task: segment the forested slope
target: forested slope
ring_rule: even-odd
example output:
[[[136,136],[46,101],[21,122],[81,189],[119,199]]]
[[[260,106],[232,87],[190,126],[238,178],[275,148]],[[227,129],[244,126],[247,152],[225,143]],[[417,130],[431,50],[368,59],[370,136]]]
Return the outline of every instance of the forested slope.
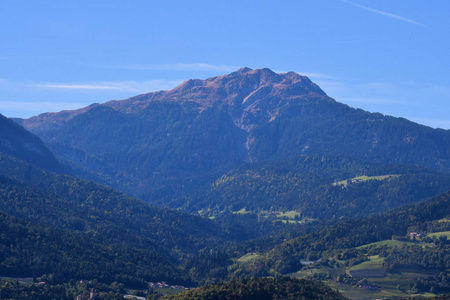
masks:
[[[72,279],[96,279],[108,282],[117,281],[130,285],[143,283],[150,280],[165,280],[184,283],[191,282],[187,275],[179,267],[179,259],[188,254],[193,254],[202,249],[212,247],[229,239],[228,234],[209,220],[162,208],[155,207],[98,184],[66,175],[57,174],[41,170],[16,158],[0,154],[0,205],[3,225],[1,267],[0,276],[40,276],[50,273],[56,282]]]
[[[450,175],[413,165],[383,164],[379,163],[333,156],[315,156],[303,155],[288,159],[281,159],[245,165],[226,173],[206,188],[190,195],[176,199],[171,205],[175,207],[181,206],[189,211],[196,212],[201,210],[204,215],[213,216],[245,210],[246,213],[295,211],[299,220],[306,218],[328,219],[343,217],[352,218],[387,211],[393,208],[427,199],[450,190]]]
[[[446,222],[440,222],[440,220],[450,217],[450,193],[446,193],[425,202],[414,205],[407,206],[385,213],[361,219],[355,219],[341,222],[308,235],[289,240],[277,246],[272,250],[268,252],[264,260],[268,266],[272,269],[282,273],[291,272],[302,268],[301,260],[306,259],[312,256],[316,258],[326,257],[336,250],[352,248],[384,240],[392,239],[393,236],[405,236],[412,232],[426,232],[431,233],[437,231],[445,231],[450,229],[450,223]],[[449,262],[450,257],[445,258]]]
[[[336,291],[319,282],[315,282],[304,280],[299,280],[288,278],[273,279],[271,278],[253,278],[240,281],[237,280],[224,283],[210,285],[169,297],[164,297],[163,299],[181,300],[194,299],[212,299],[221,300],[230,299],[249,300],[292,299],[331,299],[346,299]]]
[[[10,277],[31,277],[38,278],[50,284],[54,284],[83,279],[88,280],[95,279],[105,283],[111,283],[115,281],[123,283],[130,287],[144,287],[147,280],[169,280],[177,282],[189,282],[188,278],[165,256],[151,248],[144,249],[118,243],[98,241],[80,232],[59,229],[28,221],[0,212],[0,248],[2,254],[0,258],[0,275]]]

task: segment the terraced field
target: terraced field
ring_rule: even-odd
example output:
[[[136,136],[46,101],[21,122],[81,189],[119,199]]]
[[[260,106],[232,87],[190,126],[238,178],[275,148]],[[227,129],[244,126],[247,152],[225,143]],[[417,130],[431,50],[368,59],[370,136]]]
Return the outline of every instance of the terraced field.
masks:
[[[384,258],[377,255],[369,255],[368,260],[350,267],[344,267],[349,265],[349,260],[336,260],[332,267],[319,263],[315,263],[306,267],[299,271],[287,275],[298,278],[312,278],[322,280],[330,286],[339,290],[345,296],[351,299],[360,299],[394,297],[404,297],[413,295],[415,291],[410,289],[415,279],[439,274],[439,270],[427,270],[427,271],[411,268],[397,269],[396,273],[388,273],[383,268]],[[372,253],[378,247],[397,247],[405,245],[419,245],[423,247],[434,247],[433,244],[414,241],[387,240],[365,245],[355,248],[364,252],[366,248],[368,253]],[[347,284],[341,282],[337,282],[337,277],[343,274],[348,274],[351,278],[351,282]],[[437,232],[426,236],[435,236],[438,238],[444,236],[448,236],[449,232]],[[428,294],[427,296],[433,296],[433,294]]]

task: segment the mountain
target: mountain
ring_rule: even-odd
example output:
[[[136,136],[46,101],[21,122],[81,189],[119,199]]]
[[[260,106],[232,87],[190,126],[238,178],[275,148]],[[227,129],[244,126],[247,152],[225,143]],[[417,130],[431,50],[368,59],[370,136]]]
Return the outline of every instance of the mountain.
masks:
[[[233,73],[204,80],[189,80],[172,90],[145,94],[124,100],[92,105],[79,110],[44,114],[22,121],[23,126],[39,136],[73,174],[112,186],[140,198],[165,204],[176,196],[185,194],[215,180],[228,171],[248,163],[304,155],[332,155],[385,163],[401,163],[416,164],[446,172],[450,171],[450,131],[426,127],[401,118],[396,118],[352,108],[340,103],[329,97],[315,84],[305,77],[293,72],[277,74],[268,69],[253,70],[244,68]]]
[[[52,171],[63,171],[63,170],[60,164],[55,158],[53,154],[51,153],[40,139],[11,120],[0,114],[0,153],[12,155],[20,159],[42,168]]]

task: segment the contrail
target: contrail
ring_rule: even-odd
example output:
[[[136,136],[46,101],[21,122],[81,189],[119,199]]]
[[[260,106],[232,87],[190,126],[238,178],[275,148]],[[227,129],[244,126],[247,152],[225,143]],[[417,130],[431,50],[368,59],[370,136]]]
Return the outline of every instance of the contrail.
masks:
[[[352,5],[359,8],[366,10],[385,16],[399,20],[417,25],[425,27],[427,27],[426,25],[416,21],[397,15],[382,11],[377,9],[371,8],[354,3],[347,0],[342,0],[342,1]]]

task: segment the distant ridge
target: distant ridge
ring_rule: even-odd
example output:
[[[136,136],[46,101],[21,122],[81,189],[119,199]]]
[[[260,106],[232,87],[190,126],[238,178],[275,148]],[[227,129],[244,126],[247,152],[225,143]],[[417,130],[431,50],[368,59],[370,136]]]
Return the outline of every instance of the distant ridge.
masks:
[[[0,114],[0,153],[2,153],[13,156],[28,162],[38,167],[51,171],[61,172],[62,168],[60,164],[39,138],[7,118]]]

